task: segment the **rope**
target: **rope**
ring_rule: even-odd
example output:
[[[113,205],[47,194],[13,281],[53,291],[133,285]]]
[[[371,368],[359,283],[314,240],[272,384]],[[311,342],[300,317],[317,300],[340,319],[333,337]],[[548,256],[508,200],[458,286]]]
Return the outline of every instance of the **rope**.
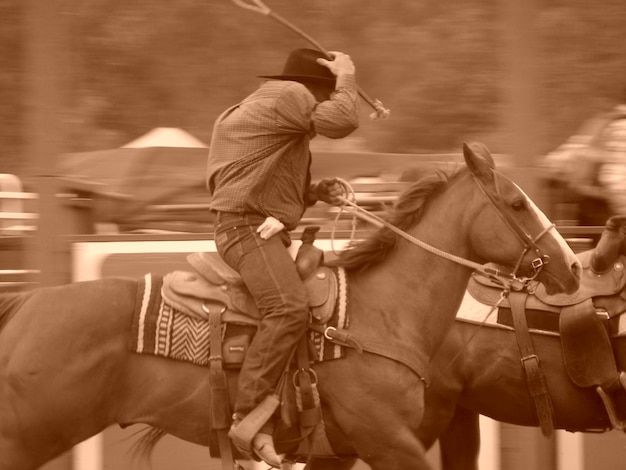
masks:
[[[478,325],[476,329],[464,343],[457,353],[455,355],[449,362],[444,369],[444,371],[449,369],[452,365],[460,356],[466,349],[468,345],[474,338],[484,326],[492,314],[497,310],[504,300],[508,297],[510,290],[510,286],[506,286],[501,293],[499,300],[493,305],[489,311]]]
[[[345,195],[340,198],[342,201],[347,200],[354,202],[356,201],[356,195],[354,190],[349,183],[349,182],[341,178],[337,178],[337,182],[341,185]],[[334,220],[331,231],[331,249],[334,255],[339,255],[334,246],[335,234],[336,228],[340,218],[346,207],[345,201],[339,208],[339,210]],[[357,217],[355,213],[353,213],[351,223],[350,242],[353,242],[355,237],[357,225]]]
[[[301,29],[290,22],[283,17],[274,12],[261,0],[233,0],[234,3],[240,7],[263,15],[273,19],[302,37],[317,49],[324,54],[330,59],[329,52],[316,40]],[[390,110],[384,107],[383,103],[377,99],[373,99],[369,96],[357,84],[357,91],[363,100],[373,108],[375,112],[370,115],[370,119],[388,118],[390,114]]]
[[[347,195],[351,196],[352,200],[344,196],[339,196],[339,198],[344,205],[352,208],[353,217],[357,217],[380,228],[386,228],[390,230],[414,244],[438,256],[464,266],[468,267],[473,270],[478,271],[487,276],[500,282],[503,282],[501,278],[511,279],[512,275],[504,275],[501,271],[463,258],[444,251],[426,243],[418,239],[407,233],[378,216],[358,206],[355,201],[354,190],[346,180],[338,178],[338,182],[344,188]],[[335,220],[331,237],[331,246],[332,246],[334,234],[334,229],[339,216],[341,215],[341,210]]]

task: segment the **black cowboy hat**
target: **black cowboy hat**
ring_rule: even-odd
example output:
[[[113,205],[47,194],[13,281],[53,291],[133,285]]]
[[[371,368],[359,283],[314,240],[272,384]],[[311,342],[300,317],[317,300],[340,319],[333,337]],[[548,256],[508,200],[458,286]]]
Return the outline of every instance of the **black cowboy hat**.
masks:
[[[320,64],[315,61],[319,58],[329,59],[323,52],[317,50],[304,48],[292,51],[286,61],[282,74],[278,75],[264,76],[259,77],[264,78],[284,80],[291,80],[301,82],[313,82],[334,87],[336,82],[336,78],[328,68]]]

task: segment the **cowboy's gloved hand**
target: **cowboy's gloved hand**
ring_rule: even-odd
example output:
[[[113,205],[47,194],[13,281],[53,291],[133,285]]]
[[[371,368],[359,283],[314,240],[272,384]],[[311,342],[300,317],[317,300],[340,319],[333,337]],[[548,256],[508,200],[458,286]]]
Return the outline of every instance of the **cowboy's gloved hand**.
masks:
[[[318,58],[317,61],[320,65],[327,67],[336,77],[343,74],[355,74],[355,67],[349,55],[336,51],[329,51],[328,53],[332,58],[332,60],[327,60],[323,58]]]
[[[264,221],[257,229],[257,231],[264,240],[266,240],[270,238],[284,229],[284,224],[275,218],[270,216],[264,220]]]
[[[609,218],[605,225],[605,229],[611,231],[617,232],[620,231],[622,236],[626,235],[626,215],[617,215]]]
[[[326,178],[319,181],[316,186],[316,193],[317,199],[325,202],[332,205],[341,205],[342,203],[338,196],[343,196],[344,193],[343,188],[339,183],[337,178]]]
[[[620,253],[626,237],[625,230],[626,216],[613,216],[606,221],[605,228],[596,246],[593,250],[591,257],[591,264],[592,270],[596,273],[602,273],[611,268],[613,264],[617,259]]]

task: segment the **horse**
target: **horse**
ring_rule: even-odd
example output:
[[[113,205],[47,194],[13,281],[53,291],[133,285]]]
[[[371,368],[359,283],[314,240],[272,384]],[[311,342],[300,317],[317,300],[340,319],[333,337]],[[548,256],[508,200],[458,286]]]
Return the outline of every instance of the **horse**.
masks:
[[[343,251],[335,263],[345,270],[348,284],[346,311],[350,318],[348,333],[375,350],[361,352],[348,348],[344,358],[316,363],[313,367],[317,379],[326,433],[335,456],[358,456],[374,469],[429,468],[417,432],[424,413],[424,395],[428,378],[428,363],[452,325],[472,272],[490,261],[507,269],[511,280],[540,280],[551,293],[576,291],[582,268],[572,250],[519,186],[496,170],[490,151],[480,143],[463,145],[464,163],[455,172],[436,171],[409,187],[398,199],[385,225]],[[145,422],[156,434],[148,434],[145,449],[148,453],[164,432],[205,447],[211,440],[210,386],[208,368],[130,351],[130,323],[138,306],[142,306],[140,279],[106,278],[0,295],[0,467],[4,470],[32,470],[114,423],[124,426]],[[286,423],[278,423],[275,435],[277,450],[288,454],[295,450],[281,437],[290,436]],[[225,371],[231,398],[236,394],[237,369]]]
[[[502,317],[498,323],[491,305],[473,297],[469,289],[462,303],[453,326],[432,359],[431,383],[425,394],[425,413],[417,435],[425,447],[430,448],[438,439],[442,470],[478,470],[478,456],[480,448],[479,415],[487,416],[497,421],[523,426],[538,427],[542,424],[533,400],[515,331],[518,326]],[[564,315],[562,308],[553,312],[534,310],[535,323],[528,325],[534,352],[541,366],[552,405],[551,427],[572,432],[603,432],[613,429],[626,430],[626,395],[623,384],[611,394],[612,404],[607,405],[594,386],[581,387],[574,382],[567,370],[558,325],[554,325],[555,315]],[[601,288],[589,287],[589,292],[604,291],[593,297],[594,308],[601,310],[608,331],[617,371],[626,370],[626,334],[623,330],[623,316],[626,312],[626,279],[623,273],[626,262],[626,216],[615,216],[610,218],[597,246],[578,255],[585,268],[581,283],[582,290],[588,278],[590,283],[600,283]],[[346,461],[332,468],[352,468],[354,462]],[[549,429],[541,429],[546,436],[552,434]],[[590,355],[595,352],[587,349],[581,352]]]
[[[493,322],[485,323],[477,318],[485,319],[491,310],[491,306],[483,304],[466,295],[454,325],[433,358],[431,386],[425,394],[426,410],[418,434],[422,443],[428,448],[439,438],[442,470],[477,470],[480,442],[479,413],[495,420],[516,425],[537,427],[542,425],[530,392],[514,327]],[[626,394],[623,371],[608,401],[591,383],[580,384],[567,368],[568,359],[562,345],[564,333],[545,324],[529,330],[534,352],[543,370],[545,386],[552,402],[551,427],[572,432],[602,432],[614,429],[624,430],[626,421]],[[626,243],[624,236],[626,217],[614,216],[609,221],[620,225],[617,231],[621,237],[614,249],[606,250],[603,243],[611,234],[606,228],[597,246],[578,255],[581,261],[589,261],[585,271],[594,283],[600,282],[605,285],[600,289],[609,291],[593,297],[593,305],[604,317],[603,326],[608,332],[607,345],[579,342],[584,354],[591,356],[607,346],[610,357],[596,367],[603,368],[614,360],[613,370],[626,371],[626,336],[622,330],[626,290],[622,272],[626,262]],[[606,255],[607,250],[611,254],[600,269],[592,269],[593,259]],[[551,431],[542,428],[544,435],[549,436]],[[476,315],[467,315],[468,310],[474,310]],[[586,280],[583,275],[581,290]],[[563,316],[564,309],[556,313]]]

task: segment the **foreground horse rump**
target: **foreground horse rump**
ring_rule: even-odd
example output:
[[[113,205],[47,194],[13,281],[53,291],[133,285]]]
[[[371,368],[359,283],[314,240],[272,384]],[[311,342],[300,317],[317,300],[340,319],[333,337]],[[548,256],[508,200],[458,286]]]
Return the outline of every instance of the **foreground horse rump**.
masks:
[[[129,352],[131,319],[138,303],[138,281],[115,279],[104,279],[1,297],[8,310],[0,316],[0,464],[1,470],[32,470],[112,424],[144,423],[191,442],[207,446],[210,430],[208,373],[204,367]],[[348,351],[345,358],[316,364],[326,429],[335,454],[360,457],[374,469],[429,469],[417,431],[423,415],[424,382],[428,375],[427,363],[453,323],[472,270],[465,265],[430,252],[384,228],[348,251],[339,262],[347,271],[349,288],[347,308],[350,318],[349,333],[391,352],[391,359],[384,354]],[[565,242],[519,188],[494,170],[495,165],[484,145],[463,148],[468,169],[452,175],[434,174],[410,188],[399,200],[389,221],[411,236],[455,256],[476,263],[494,262],[511,270],[519,266],[518,276],[536,276],[553,292],[573,292],[578,284],[579,263]],[[236,394],[236,370],[228,373],[231,398]],[[278,429],[275,441],[280,444],[288,429]],[[551,259],[536,272],[531,263]],[[294,448],[286,444],[278,451],[293,452]]]

